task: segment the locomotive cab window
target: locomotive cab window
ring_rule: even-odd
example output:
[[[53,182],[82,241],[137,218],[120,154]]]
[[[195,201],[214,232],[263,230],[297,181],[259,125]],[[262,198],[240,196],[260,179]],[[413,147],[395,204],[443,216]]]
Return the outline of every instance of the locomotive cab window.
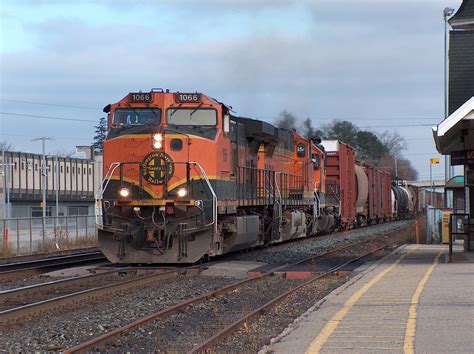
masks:
[[[320,164],[320,156],[317,154],[312,154],[312,158],[311,159],[313,163],[313,165],[315,169],[319,168]]]
[[[119,126],[134,126],[147,125],[151,124],[156,125],[160,124],[161,120],[161,109],[156,108],[152,109],[131,109],[133,108],[121,109],[121,108],[115,110],[113,117],[113,124]]]
[[[172,125],[187,126],[215,126],[217,123],[217,111],[213,109],[199,108],[171,108],[167,110],[167,120],[168,124]]]

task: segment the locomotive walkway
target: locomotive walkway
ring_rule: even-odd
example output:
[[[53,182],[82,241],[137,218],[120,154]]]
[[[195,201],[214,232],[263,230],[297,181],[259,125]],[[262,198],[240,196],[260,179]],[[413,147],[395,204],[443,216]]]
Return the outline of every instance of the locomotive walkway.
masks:
[[[447,263],[447,246],[439,245],[410,245],[400,249],[378,263],[366,269],[317,304],[281,335],[269,349],[276,353],[340,353],[344,352],[373,353],[450,353],[463,353],[472,352],[474,345],[472,334],[474,323],[474,257],[460,253],[460,247],[457,252],[454,263]]]

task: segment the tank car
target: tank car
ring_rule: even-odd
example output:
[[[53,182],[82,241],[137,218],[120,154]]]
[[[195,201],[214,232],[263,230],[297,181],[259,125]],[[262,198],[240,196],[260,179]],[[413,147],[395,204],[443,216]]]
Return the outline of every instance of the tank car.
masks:
[[[333,212],[326,204],[326,178],[324,170],[324,151],[313,142],[291,131],[275,127],[267,122],[232,115],[230,107],[204,94],[153,90],[149,92],[130,93],[116,103],[108,105],[103,109],[108,115],[109,130],[104,145],[104,183],[96,204],[100,206],[98,226],[100,248],[110,261],[125,263],[193,263],[201,259],[247,248],[280,242],[331,229],[334,222]]]
[[[405,219],[414,217],[417,213],[418,205],[418,192],[416,187],[408,185],[406,181],[396,180],[392,186],[392,194],[394,198],[393,211],[393,215],[395,219]]]

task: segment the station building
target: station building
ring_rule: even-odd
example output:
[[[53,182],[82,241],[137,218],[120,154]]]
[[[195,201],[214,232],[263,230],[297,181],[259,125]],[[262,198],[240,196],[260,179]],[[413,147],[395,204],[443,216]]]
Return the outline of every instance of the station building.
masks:
[[[450,32],[449,55],[449,108],[449,116],[433,129],[433,134],[437,149],[442,155],[451,155],[451,165],[457,165],[464,166],[464,209],[462,217],[463,229],[470,237],[464,237],[464,249],[474,251],[474,58],[474,0],[464,0],[457,12],[450,18],[449,22],[452,28]],[[458,200],[457,210],[461,210]]]
[[[76,147],[76,152],[72,157],[52,156],[46,156],[46,216],[71,216],[94,215],[95,195],[102,181],[102,156],[98,153],[93,154],[91,147],[82,147]],[[42,205],[43,193],[42,163],[43,155],[34,153],[11,151],[3,151],[0,155],[0,218],[43,217]]]

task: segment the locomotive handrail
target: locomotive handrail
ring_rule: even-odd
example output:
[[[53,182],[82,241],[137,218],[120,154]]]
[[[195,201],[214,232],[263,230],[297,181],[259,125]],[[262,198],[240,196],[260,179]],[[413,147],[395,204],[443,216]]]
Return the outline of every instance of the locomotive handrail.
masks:
[[[314,192],[315,198],[317,201],[317,208],[313,208],[317,210],[316,211],[315,215],[316,217],[320,217],[321,215],[320,209],[321,201],[319,196],[317,192]]]
[[[199,169],[200,173],[205,181],[212,195],[212,204],[213,202],[212,211],[213,209],[212,218],[212,222],[209,223],[203,226],[208,227],[212,225],[214,230],[214,234],[217,234],[217,203],[218,201],[217,196],[203,167],[197,161],[187,162],[174,161],[173,164],[180,164],[195,165]],[[102,201],[103,196],[104,192],[107,188],[110,181],[117,168],[121,167],[124,164],[130,164],[130,162],[125,163],[119,162],[113,162],[110,166],[108,171],[105,176],[101,187],[96,195],[96,201]],[[99,226],[103,226],[101,218],[102,216],[102,208],[96,208],[96,224]]]
[[[214,233],[215,236],[217,233],[217,203],[218,201],[217,196],[215,192],[205,171],[198,161],[193,161],[193,162],[189,162],[189,164],[193,164],[197,166],[199,169],[211,192],[213,201],[213,221],[205,226],[205,227],[213,225]]]
[[[95,198],[96,204],[95,209],[95,213],[96,225],[101,226],[103,226],[102,219],[102,204],[103,194],[107,187],[115,171],[121,164],[121,162],[113,162],[109,167],[109,168],[102,182],[100,187],[97,192]],[[99,203],[100,201],[100,205],[96,205]]]
[[[277,182],[277,174],[281,174],[283,172],[275,172],[274,177],[275,188],[278,194],[278,210],[279,215],[280,223],[281,224],[283,218],[282,215],[282,198],[280,188]]]

